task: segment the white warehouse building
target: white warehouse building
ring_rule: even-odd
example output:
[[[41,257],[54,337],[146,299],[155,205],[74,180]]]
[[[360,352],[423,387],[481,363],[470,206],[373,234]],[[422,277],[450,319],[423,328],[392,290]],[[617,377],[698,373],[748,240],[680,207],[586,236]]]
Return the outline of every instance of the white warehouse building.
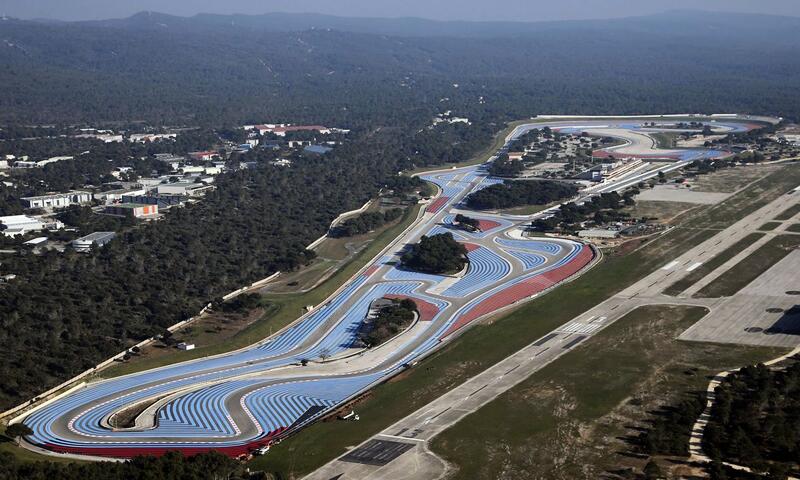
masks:
[[[56,208],[64,208],[73,205],[87,204],[91,202],[93,197],[92,193],[85,191],[72,191],[64,193],[56,193],[39,196],[29,197],[24,197],[21,199],[23,204],[26,208],[40,208],[50,210]]]
[[[57,220],[49,221],[24,215],[0,216],[0,233],[8,237],[13,237],[47,229],[56,230],[64,227],[63,223]]]

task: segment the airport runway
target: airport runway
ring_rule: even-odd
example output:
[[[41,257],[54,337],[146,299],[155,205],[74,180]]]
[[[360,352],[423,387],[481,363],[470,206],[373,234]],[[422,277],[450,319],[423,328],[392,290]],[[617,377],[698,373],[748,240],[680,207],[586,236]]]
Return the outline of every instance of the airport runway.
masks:
[[[449,466],[428,449],[427,443],[440,433],[526,379],[532,374],[585,342],[604,328],[639,307],[651,305],[686,305],[707,307],[708,315],[680,335],[681,340],[759,345],[791,349],[800,345],[796,319],[792,320],[795,330],[780,330],[787,318],[785,312],[798,303],[798,296],[790,290],[796,286],[796,273],[800,265],[800,251],[793,252],[731,298],[694,298],[684,293],[676,297],[664,295],[663,290],[692,271],[693,266],[705,262],[756,230],[767,219],[771,219],[800,201],[800,192],[782,196],[665,264],[638,282],[491,367],[375,435],[346,454],[307,476],[304,480],[341,480],[436,479],[445,477]],[[726,263],[710,274],[721,275],[735,263]],[[800,220],[800,214],[784,222],[784,226]],[[768,237],[782,232],[781,227]]]
[[[461,203],[468,194],[501,180],[489,177],[481,166],[431,172],[422,177],[438,185],[441,193],[429,203],[418,221],[329,299],[276,335],[246,349],[94,383],[33,411],[23,420],[35,433],[25,440],[33,447],[51,452],[101,457],[125,458],[140,454],[160,454],[170,450],[182,450],[186,455],[214,449],[235,457],[306,426],[353,397],[407,368],[483,317],[547,291],[579,274],[592,263],[596,255],[590,246],[566,239],[524,237],[522,229],[534,217],[514,217],[468,212],[481,221],[482,232],[468,232],[453,225],[454,212],[465,209]],[[407,244],[417,242],[421,236],[449,232],[469,249],[469,268],[458,277],[422,274],[401,269],[397,262]],[[357,346],[355,336],[374,299],[411,297],[420,307],[420,319],[404,333],[377,348],[368,351]],[[603,312],[578,320],[574,330],[558,331],[541,345],[515,359],[520,375],[574,347],[613,316]],[[580,131],[595,128],[620,138],[635,138],[622,153],[662,155],[650,148],[644,153],[640,138],[660,127],[644,126],[642,120],[604,120],[549,122],[552,129]],[[425,440],[436,425],[446,425],[459,418],[458,409],[436,411],[433,407],[386,435]],[[627,175],[584,193],[583,199],[607,191],[618,190],[658,174],[656,170]],[[676,157],[672,166],[699,158],[715,158],[729,153],[702,149],[675,149],[663,154]],[[496,377],[497,386],[463,395],[465,402],[483,401],[517,377],[510,374]],[[707,121],[714,128],[740,132],[752,127],[747,118]],[[135,427],[111,429],[109,418],[127,409],[136,410]],[[378,456],[407,455],[403,445],[386,450],[377,445]],[[509,141],[526,130],[523,126],[510,135]],[[644,296],[640,291],[625,301],[636,305],[636,295]],[[406,432],[421,429],[415,438]]]

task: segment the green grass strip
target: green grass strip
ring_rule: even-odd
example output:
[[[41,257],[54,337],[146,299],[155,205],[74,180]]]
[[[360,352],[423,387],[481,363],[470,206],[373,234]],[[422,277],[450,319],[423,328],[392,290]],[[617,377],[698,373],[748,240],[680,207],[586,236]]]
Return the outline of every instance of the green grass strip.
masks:
[[[776,229],[776,228],[782,224],[782,222],[768,222],[758,228],[758,230],[763,231],[771,231]]]
[[[677,281],[664,290],[663,294],[674,296],[678,295],[699,281],[707,275],[734,257],[746,248],[754,243],[766,234],[760,233],[751,233],[733,245],[724,250],[702,265],[691,272],[683,278]]]
[[[799,203],[787,209],[774,219],[784,221],[789,220],[799,213],[800,213],[800,203]]]
[[[732,296],[789,254],[794,249],[800,246],[800,236],[792,235],[780,235],[772,239],[764,245],[719,277],[698,292],[697,297],[710,298]]]

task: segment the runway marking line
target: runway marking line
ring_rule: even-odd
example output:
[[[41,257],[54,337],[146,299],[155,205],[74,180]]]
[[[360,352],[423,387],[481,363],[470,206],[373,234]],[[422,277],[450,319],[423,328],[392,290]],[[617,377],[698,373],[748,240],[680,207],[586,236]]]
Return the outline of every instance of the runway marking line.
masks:
[[[673,261],[662,267],[662,270],[669,270],[678,265],[680,263],[677,261]]]
[[[486,384],[469,394],[466,398],[469,398],[473,396],[479,392],[489,386]]]

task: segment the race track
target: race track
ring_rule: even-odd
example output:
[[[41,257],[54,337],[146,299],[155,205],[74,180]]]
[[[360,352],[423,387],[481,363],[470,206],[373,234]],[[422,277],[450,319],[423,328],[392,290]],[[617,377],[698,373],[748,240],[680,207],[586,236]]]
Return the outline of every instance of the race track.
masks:
[[[94,383],[29,414],[23,421],[35,432],[25,441],[50,452],[121,458],[177,450],[190,454],[214,449],[232,456],[243,454],[313,422],[350,398],[400,372],[451,339],[483,316],[537,295],[577,275],[594,261],[595,252],[591,246],[565,239],[524,237],[521,227],[533,219],[466,211],[461,202],[469,193],[501,180],[489,178],[481,166],[433,172],[422,177],[439,186],[440,194],[429,203],[419,220],[337,293],[283,331],[255,345],[238,351]],[[581,131],[625,139],[627,144],[613,149],[614,156],[662,157],[680,165],[701,158],[723,158],[729,152],[700,149],[656,150],[649,133],[666,127],[643,126],[644,120],[565,120],[517,127],[509,141],[531,128],[548,126],[562,132]],[[407,244],[417,242],[421,236],[448,232],[468,247],[469,266],[461,275],[452,277],[417,273],[398,268],[398,259]],[[375,349],[365,350],[356,345],[356,334],[373,301],[379,298],[412,298],[421,310],[418,320],[402,334]],[[641,170],[581,193],[583,197],[620,189],[656,175],[660,169]],[[129,407],[138,407],[134,428],[112,429],[108,418]],[[727,118],[708,123],[718,131],[743,131],[753,127],[751,121]],[[453,225],[455,212],[464,212],[481,221],[481,232],[469,232]],[[662,123],[675,123],[674,117]]]

